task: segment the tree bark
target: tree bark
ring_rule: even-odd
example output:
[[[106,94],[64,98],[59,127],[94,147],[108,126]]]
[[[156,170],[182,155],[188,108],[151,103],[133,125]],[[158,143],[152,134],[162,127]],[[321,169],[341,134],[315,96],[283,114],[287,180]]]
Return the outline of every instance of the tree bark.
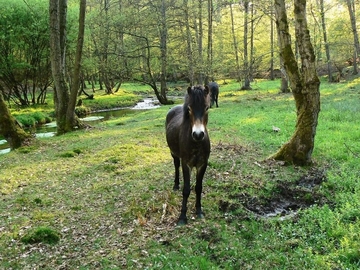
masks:
[[[298,66],[291,45],[291,40],[284,0],[275,0],[276,24],[278,28],[280,53],[284,61],[284,65],[287,72],[295,101],[297,113],[297,119],[295,132],[289,141],[280,148],[278,152],[270,157],[278,160],[282,160],[289,164],[299,165],[302,166],[311,164],[312,160],[311,158],[314,146],[315,137],[318,120],[318,115],[320,111],[320,94],[319,90],[320,82],[316,72],[314,51],[310,39],[309,31],[307,27],[306,14],[306,0],[294,0],[295,29],[296,38],[301,59],[301,71]]]
[[[212,70],[212,63],[213,51],[212,53],[213,47],[212,41],[213,25],[213,0],[208,0],[208,37],[207,42],[208,40],[207,49],[207,70],[205,80],[205,85],[207,85],[210,81],[214,80]]]
[[[327,64],[328,82],[332,82],[333,80],[333,78],[331,72],[330,52],[327,36],[326,25],[325,20],[324,1],[325,0],[320,0],[320,10],[321,22],[323,34],[323,36],[325,47],[326,58]]]
[[[236,78],[239,83],[241,81],[240,68],[238,48],[238,44],[236,38],[235,32],[234,15],[232,4],[229,5],[230,9],[231,23],[231,27],[232,33],[234,50],[236,67]]]
[[[189,81],[190,85],[193,85],[194,83],[194,71],[193,62],[194,62],[193,58],[192,39],[190,28],[189,13],[189,5],[188,0],[183,0],[184,10],[185,23],[186,31],[186,39],[187,47],[186,45],[187,56],[188,62],[187,60],[188,72]]]
[[[197,54],[198,52],[197,59],[197,71],[196,69],[197,76],[196,80],[197,84],[203,84],[204,80],[204,73],[203,46],[203,25],[202,4],[202,0],[198,1],[198,23],[196,23],[196,17],[194,26],[196,34],[197,46]]]
[[[80,75],[81,61],[83,46],[84,36],[85,22],[86,0],[80,0],[79,21],[79,27],[77,44],[74,69],[72,76],[70,92],[70,97],[67,109],[66,130],[72,130],[75,126],[79,126],[80,122],[75,113],[75,107],[79,89],[80,83]]]
[[[13,117],[8,109],[1,92],[0,93],[0,134],[4,136],[5,140],[9,143],[11,149],[15,149],[20,147],[31,138],[31,135],[25,132],[18,124],[15,118]]]
[[[358,74],[357,59],[358,56],[359,58],[360,52],[360,47],[358,35],[356,26],[355,9],[355,5],[354,1],[348,0],[346,0],[350,17],[352,30],[353,31],[354,45],[354,57],[353,66],[354,68],[353,73],[354,75]]]
[[[65,78],[65,59],[66,37],[66,22],[67,4],[67,0],[49,0],[50,24],[50,49],[51,65],[54,82],[54,97],[55,111],[57,126],[57,134],[62,134],[67,132],[66,123],[67,108],[69,101],[69,89]]]
[[[60,135],[74,130],[77,125],[78,128],[81,124],[75,114],[75,108],[77,95],[79,87],[80,73],[80,66],[84,34],[84,25],[86,4],[86,0],[81,0],[80,4],[80,8],[78,42],[76,51],[74,72],[72,76],[72,84],[70,90],[66,78],[66,34],[67,12],[67,0],[49,0],[50,26],[50,48],[51,68],[54,80],[54,95],[55,113],[57,125],[57,134]]]
[[[167,65],[167,39],[168,33],[167,29],[166,16],[166,5],[165,0],[161,0],[161,6],[160,27],[159,32],[160,36],[160,52],[161,58],[160,56],[161,64],[160,85],[160,89],[161,95],[165,101],[167,100],[166,95],[167,85],[166,81]]]
[[[274,74],[274,21],[273,16],[274,14],[271,8],[270,15],[270,39],[271,45],[270,43],[271,51],[270,68],[270,80],[274,80],[275,79]]]
[[[248,24],[249,8],[250,2],[247,0],[245,0],[243,4],[244,4],[244,35],[243,40],[244,60],[243,58],[244,64],[244,77],[243,86],[240,88],[243,90],[251,90],[250,81],[249,61],[248,52]]]

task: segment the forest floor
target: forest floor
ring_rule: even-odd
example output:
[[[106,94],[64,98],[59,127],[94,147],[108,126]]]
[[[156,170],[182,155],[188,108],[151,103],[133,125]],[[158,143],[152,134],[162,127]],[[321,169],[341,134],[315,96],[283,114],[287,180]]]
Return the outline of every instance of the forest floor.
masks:
[[[219,108],[210,109],[208,127],[212,149],[204,181],[203,206],[206,217],[202,221],[194,218],[195,193],[193,185],[189,200],[189,223],[178,228],[176,224],[180,211],[182,194],[172,190],[174,173],[172,158],[166,145],[164,123],[170,105],[108,120],[89,128],[60,136],[38,140],[33,144],[0,156],[0,269],[123,269],[127,268],[148,269],[357,269],[360,264],[360,171],[359,167],[360,145],[360,127],[358,123],[360,108],[360,80],[332,84],[321,81],[321,108],[313,156],[314,164],[308,167],[286,166],[282,163],[267,159],[293,134],[296,118],[295,104],[291,94],[279,94],[280,81],[254,83],[252,91],[239,91],[237,83],[220,84]]]

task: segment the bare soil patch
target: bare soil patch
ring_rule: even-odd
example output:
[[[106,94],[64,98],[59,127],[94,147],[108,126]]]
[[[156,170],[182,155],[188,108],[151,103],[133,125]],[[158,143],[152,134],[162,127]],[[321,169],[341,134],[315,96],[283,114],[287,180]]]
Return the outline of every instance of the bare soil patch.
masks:
[[[302,176],[295,182],[280,181],[275,188],[272,197],[268,198],[256,198],[246,195],[242,197],[246,209],[258,215],[265,217],[286,216],[295,212],[300,209],[304,209],[316,204],[317,205],[322,205],[327,202],[327,199],[320,193],[318,188],[320,184],[326,180],[326,176],[323,170],[315,168],[313,168],[306,174]]]
[[[239,209],[244,209],[248,213],[238,215],[238,218],[249,218],[249,214],[264,218],[291,216],[301,209],[305,209],[315,205],[323,205],[330,202],[321,191],[320,187],[322,183],[327,181],[326,173],[325,169],[314,167],[304,170],[300,176],[282,174],[283,163],[272,160],[256,161],[256,153],[250,153],[254,151],[242,146],[236,145],[225,145],[221,144],[214,147],[214,154],[222,157],[223,161],[227,158],[229,163],[242,158],[246,155],[248,159],[246,164],[253,163],[253,173],[246,175],[240,173],[236,173],[236,182],[244,186],[239,188],[239,192],[229,194],[229,197],[219,200],[219,210],[224,213],[233,212],[239,212]],[[266,184],[266,180],[273,183],[270,193],[260,191]],[[234,174],[238,169],[233,165],[229,170]],[[222,155],[221,151],[231,152],[231,156]],[[257,195],[255,186],[259,186],[259,192]],[[255,183],[252,187],[249,182]],[[259,180],[262,176],[264,180]]]

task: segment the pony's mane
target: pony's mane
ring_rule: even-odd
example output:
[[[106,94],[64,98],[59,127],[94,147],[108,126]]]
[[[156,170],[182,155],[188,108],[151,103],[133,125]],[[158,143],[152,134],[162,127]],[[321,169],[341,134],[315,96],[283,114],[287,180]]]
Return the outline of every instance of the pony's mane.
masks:
[[[205,92],[205,88],[201,85],[196,85],[198,86],[193,86],[192,85],[191,90],[188,90],[188,91],[185,96],[185,100],[184,105],[188,106],[190,104],[190,100],[192,104],[197,103],[203,103],[205,99],[204,100]],[[190,96],[190,95],[188,92],[191,91],[191,97]]]
[[[185,96],[184,106],[183,104],[184,117],[188,117],[189,116],[188,107],[190,105],[197,104],[201,104],[206,102],[205,99],[205,88],[201,85],[195,85],[197,86],[192,86],[190,91],[189,88]],[[189,92],[191,91],[191,95]]]

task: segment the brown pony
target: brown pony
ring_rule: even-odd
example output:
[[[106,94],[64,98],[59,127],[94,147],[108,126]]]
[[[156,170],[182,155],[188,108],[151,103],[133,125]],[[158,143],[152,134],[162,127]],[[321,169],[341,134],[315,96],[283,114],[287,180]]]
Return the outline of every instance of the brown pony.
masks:
[[[210,98],[208,85],[204,87],[200,86],[193,86],[188,88],[184,104],[173,107],[168,113],[166,119],[166,139],[172,155],[175,168],[174,190],[179,190],[179,168],[181,163],[184,181],[181,213],[178,221],[178,225],[187,224],[187,218],[186,214],[187,210],[187,202],[190,192],[190,178],[192,168],[196,167],[196,184],[195,188],[196,194],[196,214],[199,219],[204,217],[201,206],[202,181],[206,170],[210,153],[210,141],[206,127],[208,120],[208,111],[210,104]]]

